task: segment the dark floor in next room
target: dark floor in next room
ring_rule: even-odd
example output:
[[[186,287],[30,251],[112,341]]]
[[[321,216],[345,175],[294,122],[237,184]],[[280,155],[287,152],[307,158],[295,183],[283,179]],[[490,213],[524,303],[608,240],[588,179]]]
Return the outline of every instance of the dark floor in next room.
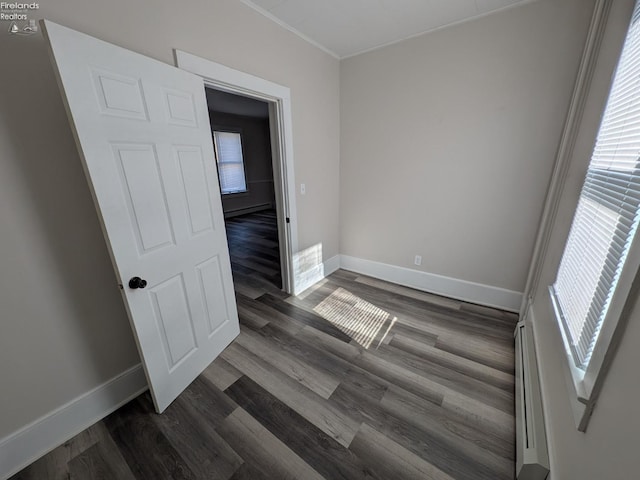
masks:
[[[276,214],[274,210],[266,210],[260,212],[226,219],[226,230],[236,291],[251,298],[256,298],[263,293],[268,292],[282,296],[280,289],[282,285]]]
[[[273,285],[280,273],[273,257],[273,231],[266,227],[268,214],[257,214],[231,222],[228,226],[240,319],[242,333],[162,415],[155,415],[149,393],[142,395],[16,475],[13,480],[40,479],[332,479],[423,479],[494,480],[514,478],[514,356],[512,332],[516,321],[515,315],[439,297],[341,270],[297,297],[286,297]],[[241,239],[239,232],[251,223],[256,227],[250,235],[261,239],[255,253]],[[235,243],[242,245],[241,251],[233,251]]]

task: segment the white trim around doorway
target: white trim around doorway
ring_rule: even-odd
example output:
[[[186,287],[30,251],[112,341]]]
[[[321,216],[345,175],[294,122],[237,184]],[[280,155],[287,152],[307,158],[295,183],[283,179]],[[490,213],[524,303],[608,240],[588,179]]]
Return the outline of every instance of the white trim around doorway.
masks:
[[[300,281],[294,274],[294,255],[298,250],[296,192],[293,162],[292,118],[290,89],[286,87],[261,78],[176,49],[174,50],[176,67],[197,74],[203,78],[205,86],[230,93],[265,101],[269,104],[269,115],[271,135],[274,180],[282,272],[283,290],[289,293],[297,292]]]

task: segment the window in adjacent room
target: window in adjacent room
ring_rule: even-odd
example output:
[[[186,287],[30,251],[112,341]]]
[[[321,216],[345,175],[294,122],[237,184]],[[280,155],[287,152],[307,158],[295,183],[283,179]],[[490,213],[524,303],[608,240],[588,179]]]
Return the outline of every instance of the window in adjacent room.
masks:
[[[589,406],[610,346],[620,319],[640,262],[640,241],[635,239],[640,216],[640,4],[637,3],[617,67],[578,204],[555,282],[550,289],[570,365],[571,374],[579,402]]]
[[[247,191],[242,146],[241,134],[236,132],[220,131],[214,131],[213,134],[218,173],[221,192],[223,194],[233,194]]]

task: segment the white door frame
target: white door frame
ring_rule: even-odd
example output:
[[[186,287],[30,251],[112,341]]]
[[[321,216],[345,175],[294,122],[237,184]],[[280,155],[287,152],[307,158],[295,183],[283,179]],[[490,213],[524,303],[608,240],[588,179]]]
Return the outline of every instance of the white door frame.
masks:
[[[293,256],[298,251],[296,193],[293,160],[292,123],[290,89],[286,87],[226,66],[176,49],[174,53],[177,67],[201,76],[206,86],[219,90],[268,102],[269,108],[269,119],[271,134],[272,156],[278,227],[282,276],[282,289],[288,293],[296,292]]]

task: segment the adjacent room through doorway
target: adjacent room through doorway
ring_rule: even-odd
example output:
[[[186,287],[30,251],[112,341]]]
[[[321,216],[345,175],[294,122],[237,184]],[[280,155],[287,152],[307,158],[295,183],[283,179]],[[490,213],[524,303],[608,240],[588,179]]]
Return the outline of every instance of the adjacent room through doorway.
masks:
[[[282,267],[276,209],[276,200],[269,117],[269,106],[267,102],[213,89],[207,87],[206,95],[215,153],[232,268],[236,293],[251,298],[256,298],[264,293],[280,293],[282,286]]]

